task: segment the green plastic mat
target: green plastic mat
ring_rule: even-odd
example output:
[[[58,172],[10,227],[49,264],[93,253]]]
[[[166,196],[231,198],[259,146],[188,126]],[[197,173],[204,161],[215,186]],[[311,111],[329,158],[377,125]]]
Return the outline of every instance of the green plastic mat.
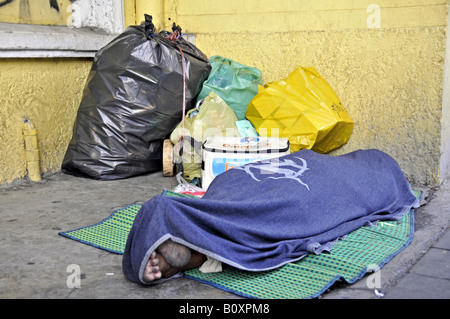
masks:
[[[136,216],[142,206],[141,204],[132,204],[114,212],[106,219],[96,224],[65,232],[60,232],[59,235],[102,249],[115,253],[123,254],[129,232]],[[194,196],[182,194],[169,191],[164,191],[162,195],[176,197],[192,197]]]
[[[413,215],[411,211],[398,221],[379,222],[376,227],[365,226],[348,234],[346,238],[337,242],[330,253],[323,253],[319,255],[310,254],[297,262],[289,263],[282,267],[271,271],[261,272],[250,272],[241,270],[224,265],[224,270],[220,273],[205,274],[196,269],[185,272],[187,277],[248,298],[279,299],[300,299],[317,297],[339,280],[349,283],[353,283],[360,279],[370,270],[379,269],[398,253],[409,245],[412,239],[414,228]]]
[[[241,270],[225,265],[222,272],[207,274],[200,272],[197,268],[185,272],[186,277],[193,279],[241,296],[251,298],[274,299],[297,299],[318,297],[337,281],[343,281],[347,283],[353,283],[360,279],[369,271],[382,268],[386,263],[410,244],[414,231],[414,218],[413,209],[397,221],[379,222],[375,227],[365,226],[350,233],[335,244],[331,252],[318,255],[310,254],[299,261],[287,264],[277,269],[263,272],[250,272]],[[134,218],[141,207],[138,203],[118,210],[105,220],[97,224],[58,234],[111,252],[122,254],[124,250],[128,234],[133,222]],[[162,194],[168,196],[189,196],[166,191]],[[421,191],[414,191],[415,195],[420,199]]]

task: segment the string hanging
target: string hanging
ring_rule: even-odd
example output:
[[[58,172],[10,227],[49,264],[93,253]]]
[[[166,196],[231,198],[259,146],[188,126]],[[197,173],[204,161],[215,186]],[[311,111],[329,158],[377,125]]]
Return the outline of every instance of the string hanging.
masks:
[[[182,110],[183,108],[182,119],[182,133],[180,137],[180,141],[182,140],[185,134],[185,122],[186,100],[186,68],[184,56],[183,52],[181,48],[177,43],[176,45],[180,52],[181,56],[182,67],[183,77],[183,103]],[[181,28],[174,23],[172,29],[173,30],[172,34],[167,37],[167,39],[175,43],[176,43],[177,38],[178,40],[181,36]]]

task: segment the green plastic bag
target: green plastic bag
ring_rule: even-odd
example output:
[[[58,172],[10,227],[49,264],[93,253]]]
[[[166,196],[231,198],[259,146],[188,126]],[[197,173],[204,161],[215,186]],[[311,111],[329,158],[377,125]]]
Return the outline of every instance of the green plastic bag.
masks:
[[[255,129],[249,120],[241,120],[235,122],[237,128],[242,138],[243,137],[255,137],[259,136]]]
[[[262,85],[261,78],[261,71],[254,67],[246,66],[229,59],[219,56],[214,56],[209,58],[212,69],[207,80],[203,83],[203,87],[198,97],[198,100],[204,99],[212,91],[221,97],[225,102],[235,113],[238,120],[244,120],[247,107],[250,101],[258,92],[258,85]]]

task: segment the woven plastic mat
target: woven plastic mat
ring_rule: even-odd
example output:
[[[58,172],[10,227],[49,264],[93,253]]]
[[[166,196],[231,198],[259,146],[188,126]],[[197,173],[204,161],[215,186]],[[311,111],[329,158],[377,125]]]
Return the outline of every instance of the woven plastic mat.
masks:
[[[412,239],[414,230],[414,216],[412,210],[399,221],[379,222],[376,227],[365,226],[354,231],[347,235],[345,239],[339,240],[334,246],[331,253],[323,253],[319,255],[310,254],[299,261],[287,264],[280,268],[264,272],[249,272],[226,266],[221,273],[204,274],[195,268],[184,273],[187,277],[248,298],[277,299],[296,299],[315,298],[321,295],[338,280],[351,284],[362,278],[366,273],[380,269],[391,259],[409,245]]]
[[[334,246],[331,253],[323,253],[319,255],[310,254],[296,262],[287,264],[277,269],[263,272],[248,272],[224,265],[222,272],[207,274],[200,272],[197,268],[185,272],[186,277],[247,298],[276,299],[294,299],[317,298],[337,281],[341,281],[351,284],[362,278],[365,274],[376,269],[380,269],[391,259],[409,245],[412,240],[414,231],[414,215],[412,209],[398,221],[379,221],[376,226],[364,226],[348,234],[344,239],[340,239]],[[101,249],[115,253],[122,254],[124,250],[128,234],[136,215],[142,206],[138,204],[133,204],[112,213],[110,217],[97,224],[58,234]],[[190,196],[164,191],[165,196]],[[414,191],[415,195],[420,199],[421,191]]]
[[[115,211],[106,219],[96,224],[69,231],[65,232],[60,232],[59,235],[111,252],[119,254],[123,254],[125,248],[128,235],[137,214],[142,206],[141,204],[132,204]],[[176,197],[191,197],[193,196],[168,191],[164,191],[162,195]]]

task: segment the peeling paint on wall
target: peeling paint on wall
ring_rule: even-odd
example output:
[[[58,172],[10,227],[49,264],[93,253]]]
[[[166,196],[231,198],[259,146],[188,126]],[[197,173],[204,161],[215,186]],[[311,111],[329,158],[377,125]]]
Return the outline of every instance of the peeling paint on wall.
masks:
[[[73,0],[0,0],[0,22],[34,24],[57,25],[66,25],[72,14],[72,4]]]

